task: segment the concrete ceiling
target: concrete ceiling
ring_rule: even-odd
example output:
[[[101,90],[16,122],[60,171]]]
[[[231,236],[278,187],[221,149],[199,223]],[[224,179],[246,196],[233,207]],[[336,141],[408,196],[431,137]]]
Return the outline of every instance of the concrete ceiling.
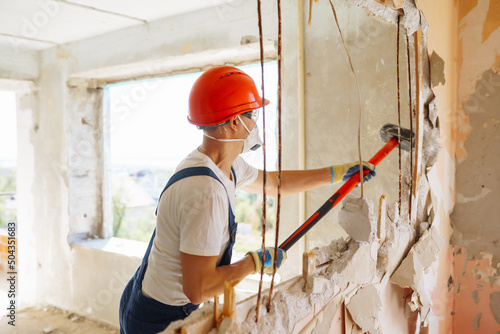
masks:
[[[61,44],[87,38],[109,32],[136,25],[140,25],[163,18],[217,5],[219,1],[199,0],[180,1],[176,0],[24,0],[0,0],[0,48],[10,47],[17,51],[28,50],[39,50]]]

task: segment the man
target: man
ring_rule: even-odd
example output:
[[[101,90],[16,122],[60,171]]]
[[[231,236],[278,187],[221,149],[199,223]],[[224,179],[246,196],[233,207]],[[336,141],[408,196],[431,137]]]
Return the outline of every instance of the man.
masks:
[[[260,195],[263,185],[263,172],[248,165],[239,155],[258,148],[262,144],[256,124],[260,107],[270,102],[260,97],[252,79],[242,71],[234,67],[220,66],[211,69],[202,74],[194,84],[190,94],[188,121],[202,130],[204,135],[202,144],[181,162],[160,196],[157,212],[156,228],[141,265],[124,290],[120,304],[120,333],[156,333],[165,329],[170,322],[185,318],[202,303],[222,293],[225,281],[242,280],[249,274],[257,272],[264,266],[266,273],[272,274],[273,260],[277,256],[277,269],[281,266],[286,258],[286,253],[282,249],[266,248],[264,264],[261,250],[250,252],[241,260],[231,263],[231,255],[237,227],[234,218],[236,187]],[[306,171],[283,171],[281,193],[285,196],[345,180],[359,171],[359,164],[353,163]],[[277,196],[277,172],[267,172],[266,192],[271,196]],[[371,170],[365,180],[374,175],[372,164],[364,163],[364,167]]]

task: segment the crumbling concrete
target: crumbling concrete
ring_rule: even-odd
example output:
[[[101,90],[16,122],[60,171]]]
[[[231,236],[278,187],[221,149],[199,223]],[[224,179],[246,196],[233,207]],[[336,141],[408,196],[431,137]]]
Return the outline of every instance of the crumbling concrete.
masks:
[[[339,224],[354,240],[362,242],[372,242],[376,237],[377,224],[376,219],[373,214],[373,203],[370,199],[356,197],[349,195],[342,201],[342,208],[339,214]]]
[[[420,310],[426,316],[429,311],[429,299],[422,287],[424,283],[422,277],[414,274],[423,272],[424,268],[420,263],[419,255],[427,265],[432,258],[426,253],[436,251],[435,244],[442,245],[433,232],[424,233],[420,241],[420,245],[403,260],[414,236],[414,232],[407,224],[400,224],[401,219],[397,213],[397,202],[387,210],[387,220],[391,222],[384,245],[387,258],[385,267],[377,269],[377,251],[381,251],[378,239],[374,238],[371,242],[359,242],[353,239],[346,243],[343,239],[334,240],[328,246],[318,247],[308,252],[307,258],[314,258],[314,265],[306,271],[308,277],[298,277],[278,285],[272,298],[269,314],[265,306],[269,297],[267,292],[263,292],[259,313],[259,321],[256,323],[255,296],[237,304],[235,319],[224,319],[217,333],[260,333],[264,332],[283,333],[299,333],[307,328],[312,331],[316,328],[331,328],[338,319],[324,318],[324,313],[327,309],[329,314],[334,314],[344,301],[353,321],[364,330],[373,333],[381,333],[383,329],[378,318],[384,306],[381,289],[387,289],[387,281],[402,260],[403,264],[398,269],[406,282],[420,292],[422,296],[415,294],[412,305],[412,311]],[[210,306],[200,311],[193,312],[192,316],[170,325],[164,333],[176,333],[182,329],[187,333],[196,328],[201,328],[203,323],[210,327],[214,319],[210,312]],[[370,210],[367,220],[374,219],[373,214]],[[404,308],[399,313],[404,316]]]
[[[391,277],[390,281],[404,288],[410,288],[414,291],[408,302],[411,312],[421,308],[422,321],[425,321],[431,306],[431,301],[429,293],[425,283],[424,275],[424,271],[437,259],[437,255],[443,246],[444,241],[435,227],[430,228],[432,229],[426,231],[420,239],[412,248],[409,253]]]
[[[355,323],[359,325],[363,332],[369,332],[373,334],[380,333],[379,326],[379,312],[381,311],[382,303],[380,296],[380,292],[375,284],[360,288],[357,292],[346,305]]]

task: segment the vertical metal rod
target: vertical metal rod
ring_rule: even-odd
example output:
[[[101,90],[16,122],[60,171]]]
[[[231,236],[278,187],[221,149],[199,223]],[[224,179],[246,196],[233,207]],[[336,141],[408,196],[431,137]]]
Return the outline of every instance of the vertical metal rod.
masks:
[[[305,105],[305,62],[304,39],[304,4],[303,0],[297,0],[297,66],[297,92],[298,114],[298,162],[300,170],[306,170],[306,128]],[[299,194],[299,221],[304,221],[306,218],[306,201],[307,195],[304,191]]]
[[[398,14],[397,31],[397,85],[398,119],[398,142],[401,143],[401,111],[400,88],[400,17]],[[400,216],[401,214],[402,192],[402,166],[401,151],[401,147],[402,146],[398,145],[399,157],[399,196],[398,209]]]
[[[266,205],[267,207],[266,198],[266,138],[265,106],[264,99],[265,95],[264,78],[264,64],[263,66],[264,58],[262,26],[261,4],[261,0],[257,0],[259,34],[260,54],[261,73],[262,91],[262,106],[263,110],[262,114],[263,120],[263,201],[262,224],[262,263],[266,262],[265,261],[265,244],[266,222]],[[255,320],[258,321],[263,279],[264,270],[264,266],[261,266],[260,278],[259,285],[256,309],[256,316]]]
[[[413,143],[413,114],[412,91],[412,84],[411,65],[410,54],[409,37],[406,33],[407,58],[408,79],[409,99],[409,105],[410,127],[410,143]],[[410,145],[410,180],[409,203],[409,211],[408,216],[411,223],[412,201],[413,177],[413,145]]]
[[[421,148],[420,140],[421,136],[420,131],[420,119],[421,115],[420,104],[420,85],[421,77],[420,71],[422,38],[420,29],[413,34],[414,45],[415,61],[415,104],[414,113],[416,122],[415,129],[416,136],[415,139],[415,146],[416,150],[414,152],[415,157],[414,162],[412,179],[416,181],[413,184],[412,192],[414,197],[417,198],[417,194],[419,178],[419,174],[420,167],[419,162],[421,159],[420,155],[421,153]]]
[[[282,118],[281,99],[282,95],[281,86],[281,36],[282,32],[281,15],[281,0],[277,0],[278,26],[278,59],[277,63],[278,73],[278,104],[277,102],[278,110],[278,165],[277,188],[277,206],[275,236],[275,253],[278,249],[280,216],[281,204],[282,158]],[[274,285],[274,281],[277,265],[277,256],[275,256],[273,263],[273,272],[267,306],[267,310],[269,313]]]

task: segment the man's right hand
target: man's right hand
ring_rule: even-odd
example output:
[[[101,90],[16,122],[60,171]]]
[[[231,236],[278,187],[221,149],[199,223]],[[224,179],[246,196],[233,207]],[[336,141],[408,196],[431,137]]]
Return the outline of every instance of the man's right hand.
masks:
[[[359,173],[359,161],[338,165],[331,165],[332,180],[331,184],[337,183],[341,181],[345,182],[351,178],[354,174]],[[366,182],[376,175],[375,171],[375,167],[372,163],[363,161],[363,169],[371,171],[364,176],[364,182]]]
[[[276,264],[276,269],[279,269],[282,264],[283,264],[287,257],[286,252],[278,247],[277,253],[274,247],[266,247],[265,250],[264,262],[262,262],[262,249],[257,250],[246,253],[252,255],[255,265],[255,269],[254,273],[257,273],[261,271],[262,266],[264,266],[264,272],[269,275],[273,275],[273,266],[275,255],[277,259]]]

